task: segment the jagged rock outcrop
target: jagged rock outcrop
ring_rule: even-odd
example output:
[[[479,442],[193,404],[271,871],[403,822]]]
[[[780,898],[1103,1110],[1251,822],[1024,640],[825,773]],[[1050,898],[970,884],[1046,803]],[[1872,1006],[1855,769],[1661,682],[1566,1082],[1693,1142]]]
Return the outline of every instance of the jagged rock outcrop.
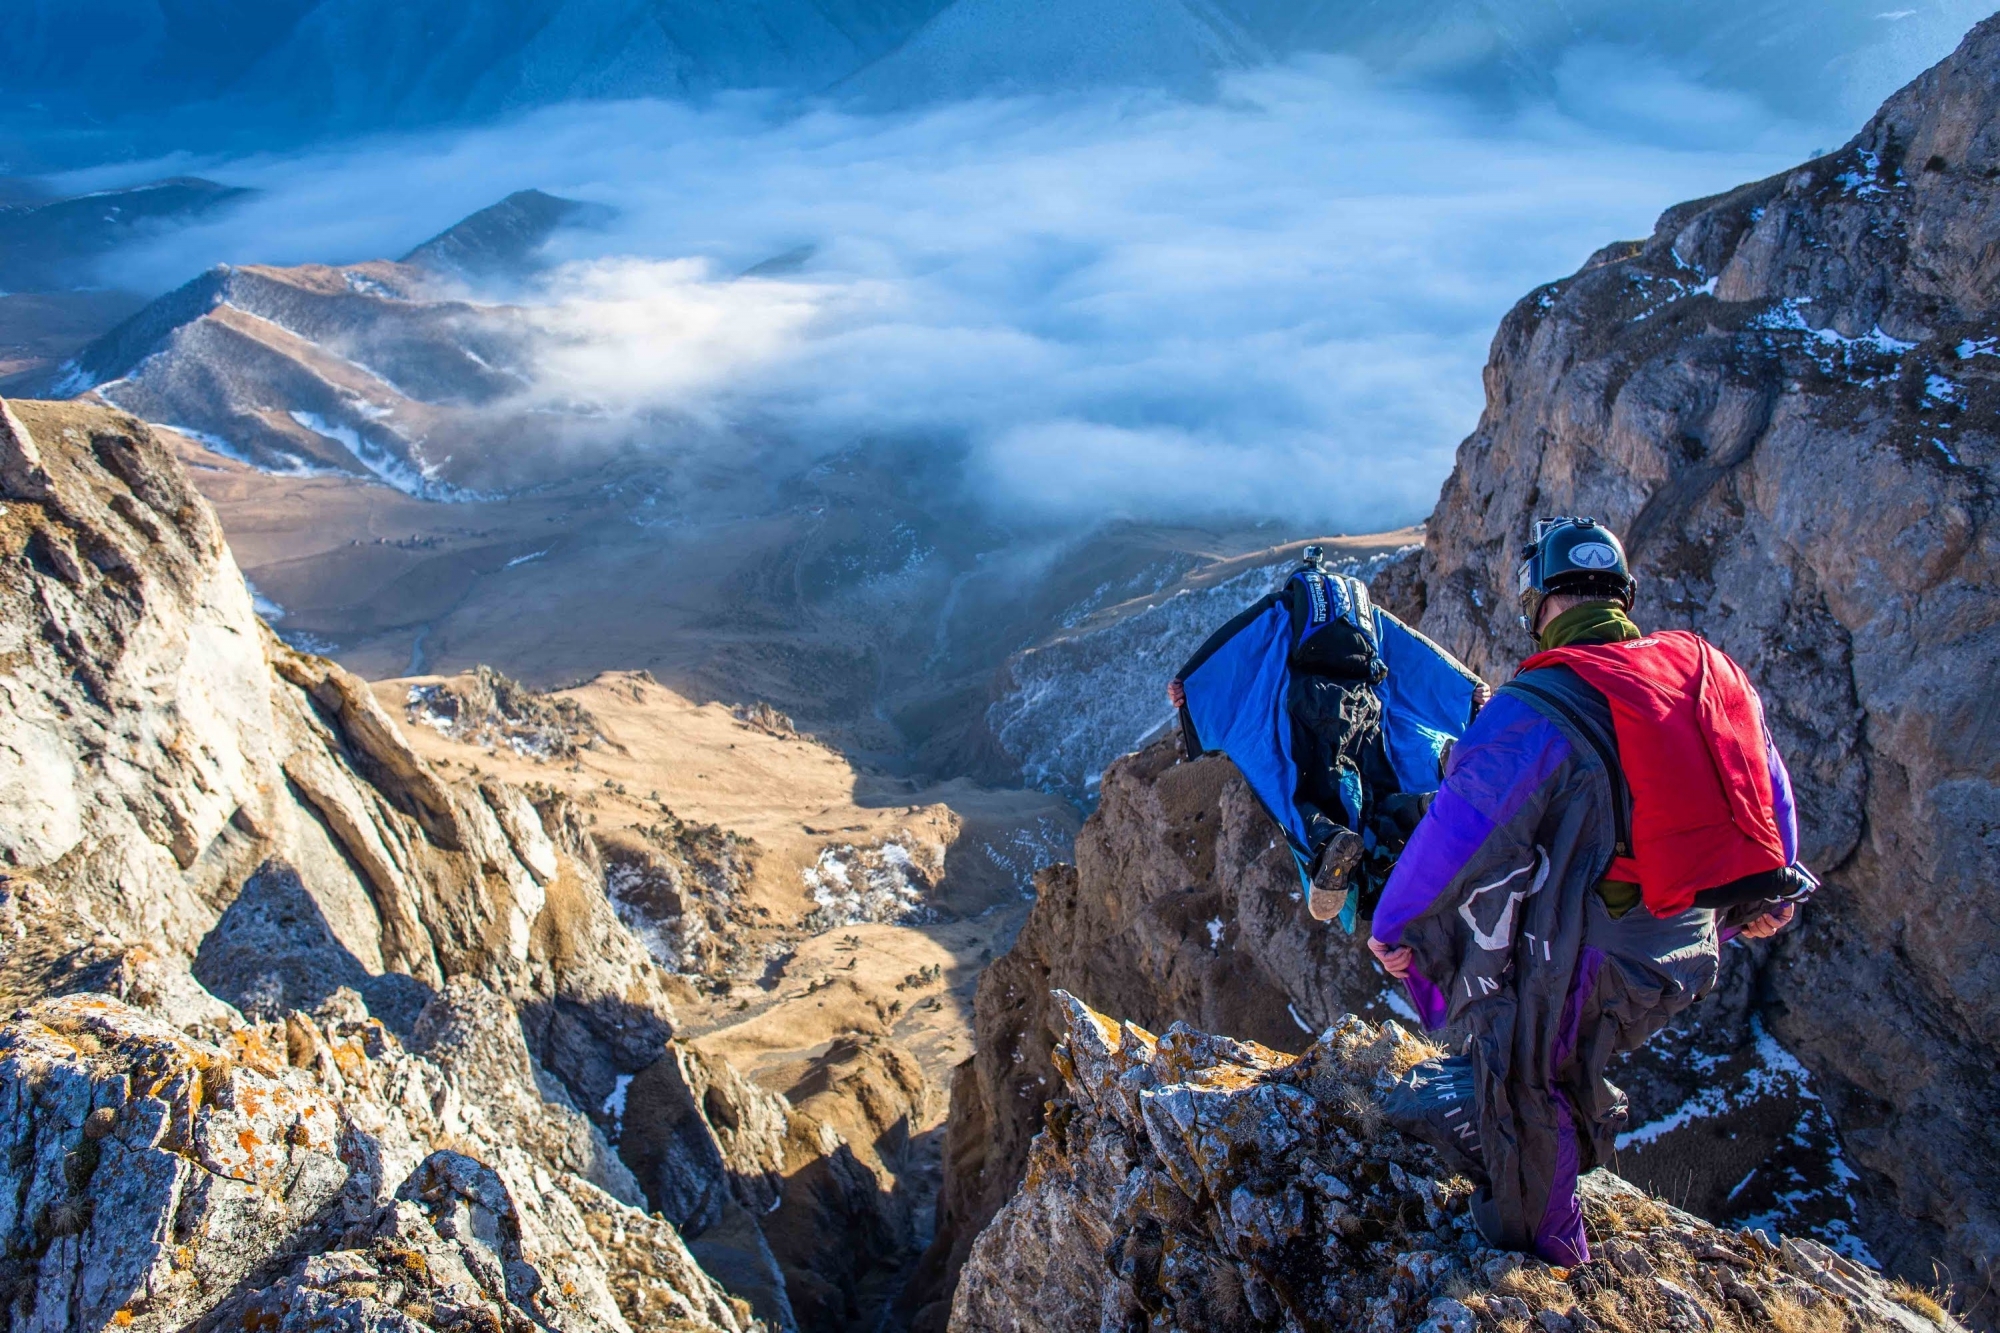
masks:
[[[492,750],[504,745],[513,752],[539,761],[572,760],[579,747],[587,747],[602,740],[598,723],[589,711],[572,699],[541,694],[483,664],[454,679],[411,685],[406,700],[406,720],[428,726],[448,737]]]
[[[340,991],[317,1016],[291,1012],[282,1022],[236,1026],[217,1045],[190,1038],[166,1021],[89,993],[39,1002],[0,1029],[0,1080],[10,1188],[0,1192],[12,1328],[181,1328],[194,1324],[270,1328],[459,1328],[485,1310],[487,1327],[623,1330],[664,1309],[686,1327],[744,1333],[748,1315],[694,1264],[672,1229],[550,1162],[524,1124],[485,1104],[511,1075],[514,1096],[534,1091],[525,1061],[470,1088],[459,1074],[404,1050],[352,991]],[[595,1237],[645,1234],[658,1256],[639,1274],[607,1258]]]
[[[1343,1016],[1296,1058],[1178,1024],[1161,1037],[1095,1013],[1065,993],[1057,996],[1066,1031],[1055,1061],[1062,1080],[1021,1189],[975,1243],[952,1305],[952,1330],[1080,1330],[1111,1327],[1235,1329],[1418,1328],[1425,1333],[1470,1333],[1477,1328],[1545,1330],[1776,1329],[1936,1330],[1959,1327],[1922,1294],[1903,1289],[1811,1242],[1721,1230],[1661,1204],[1602,1171],[1585,1178],[1585,1215],[1604,1257],[1567,1272],[1485,1247],[1468,1213],[1469,1183],[1442,1168],[1434,1152],[1385,1127],[1375,1097],[1399,1073],[1434,1050],[1397,1029]]]
[[[1035,904],[1012,949],[983,974],[975,1001],[976,1052],[955,1072],[936,1239],[905,1301],[919,1327],[936,1327],[969,1246],[1019,1184],[1047,1101],[1058,1084],[1052,1053],[1066,1020],[1049,993],[1059,988],[1157,1029],[1184,1020],[1281,1049],[1297,1049],[1342,1013],[1373,1012],[1386,1018],[1383,982],[1347,936],[1312,921],[1300,896],[1292,859],[1239,774],[1221,758],[1183,764],[1171,736],[1110,765],[1103,774],[1100,803],[1076,838],[1076,864],[1042,872]]]
[[[976,1237],[1019,1186],[1057,1076],[1052,1055],[1067,1018],[1050,993],[1059,988],[1157,1029],[1188,1020],[1281,1050],[1302,1050],[1314,1033],[1347,1012],[1386,1020],[1400,1000],[1354,939],[1306,914],[1290,858],[1238,773],[1220,757],[1179,763],[1176,742],[1169,737],[1110,765],[1103,776],[1103,799],[1077,838],[1077,865],[1043,872],[1035,904],[1013,947],[983,974],[975,1002],[976,1053],[955,1071],[935,1239],[903,1303],[918,1328],[940,1327],[957,1272]],[[1692,1167],[1707,1171],[1745,1156],[1802,1172],[1783,1186],[1802,1203],[1786,1215],[1813,1222],[1849,1220],[1835,1184],[1837,1144],[1793,1141],[1801,1124],[1825,1129],[1824,1112],[1756,1037],[1751,1021],[1756,949],[1728,949],[1717,988],[1698,1010],[1700,1020],[1668,1034],[1616,1073],[1631,1099],[1635,1126],[1696,1106],[1706,1113],[1683,1116],[1699,1143],[1647,1149],[1641,1179],[1677,1189]],[[1714,1149],[1716,1134],[1734,1135],[1726,1153]],[[1742,1084],[1741,1105],[1719,1095]]]
[[[664,974],[615,914],[585,819],[562,794],[471,776],[449,781],[414,752],[365,684],[328,661],[289,650],[261,623],[212,514],[147,426],[101,406],[0,403],[0,1000],[27,1007],[0,1026],[0,1082],[14,1147],[0,1161],[0,1290],[19,1328],[141,1327],[695,1329],[795,1328],[788,1276],[814,1288],[805,1316],[826,1328],[851,1315],[868,1245],[907,1253],[907,1214],[833,1126],[675,1043]],[[665,1170],[726,1205],[715,1219],[658,1214],[610,1136],[648,1137],[652,1109],[624,1095],[684,1066],[701,1069],[699,1087],[682,1086]],[[760,1253],[749,1304],[725,1294],[683,1242],[679,1222],[717,1253]]]
[[[1421,628],[1497,681],[1523,652],[1510,594],[1518,547],[1533,516],[1591,513],[1624,532],[1640,582],[1637,617],[1649,627],[1698,629],[1746,665],[1763,694],[1798,787],[1806,860],[1827,875],[1827,889],[1756,979],[1772,1031],[1811,1068],[1860,1179],[1861,1235],[1891,1269],[1922,1278],[1937,1258],[1969,1296],[1992,1291],[2000,1252],[2000,1162],[1989,1127],[2000,1114],[2000,927],[1993,906],[2000,854],[1989,832],[2000,812],[1992,664],[2000,654],[2000,532],[1992,516],[2000,405],[2000,19],[1988,19],[1949,58],[1895,95],[1846,147],[1767,180],[1667,211],[1648,240],[1606,247],[1575,275],[1532,292],[1502,322],[1486,373],[1487,407],[1443,490],[1420,562],[1396,580],[1422,599]],[[1729,1179],[1694,1178],[1696,1197],[1727,1191]]]
[[[774,1323],[813,1328],[853,1327],[887,1298],[916,1247],[910,1204],[900,1191],[898,1151],[906,1146],[910,1122],[926,1120],[927,1084],[913,1060],[887,1043],[835,1042],[787,1097],[752,1084],[726,1062],[683,1046],[633,1080],[620,1148],[654,1207],[689,1233],[695,1256]]]
[[[0,856],[8,864],[17,942],[0,963],[0,991],[32,1000],[134,945],[195,970],[222,998],[255,1018],[313,1006],[344,984],[361,991],[386,1022],[408,1024],[447,977],[475,977],[533,1010],[617,1010],[599,1025],[624,1038],[547,1042],[553,1072],[601,1099],[612,1083],[590,1067],[596,1058],[633,1073],[659,1056],[673,1019],[656,966],[596,893],[597,910],[545,911],[571,880],[596,875],[561,808],[541,814],[519,792],[495,783],[445,782],[409,748],[364,683],[327,661],[289,650],[260,623],[210,510],[143,424],[101,408],[24,403],[10,406],[0,438],[0,650],[7,707],[0,715]]]

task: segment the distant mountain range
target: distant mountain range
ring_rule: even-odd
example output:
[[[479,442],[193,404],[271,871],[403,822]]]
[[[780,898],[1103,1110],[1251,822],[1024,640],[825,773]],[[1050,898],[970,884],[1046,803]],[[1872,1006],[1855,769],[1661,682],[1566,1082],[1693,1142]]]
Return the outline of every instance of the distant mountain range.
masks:
[[[135,239],[193,221],[245,196],[250,192],[194,177],[175,177],[116,191],[102,191],[68,197],[44,197],[28,192],[0,202],[0,292],[61,290],[87,281],[94,259]]]
[[[1637,47],[1724,88],[1751,93],[1785,112],[1809,118],[1858,111],[1946,50],[1991,6],[1979,0],[1688,0],[1675,4],[1580,0],[902,0],[534,0],[500,6],[476,0],[90,0],[17,0],[0,9],[0,48],[8,52],[8,76],[0,90],[0,164],[17,171],[168,146],[246,147],[385,128],[425,126],[580,98],[685,97],[746,88],[857,95],[872,102],[903,103],[989,92],[1131,83],[1187,87],[1222,71],[1309,50],[1349,53],[1384,71],[1502,93],[1556,91],[1566,55],[1582,45]]]

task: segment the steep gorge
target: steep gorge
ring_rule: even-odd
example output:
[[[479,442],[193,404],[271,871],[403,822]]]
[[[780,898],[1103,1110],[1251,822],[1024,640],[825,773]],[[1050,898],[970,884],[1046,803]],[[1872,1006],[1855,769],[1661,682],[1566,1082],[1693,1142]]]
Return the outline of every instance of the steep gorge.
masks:
[[[218,524],[161,439],[132,417],[79,403],[0,403],[0,890],[0,989],[17,1011],[0,1029],[0,1095],[9,1109],[0,1192],[5,1301],[12,1328],[528,1328],[836,1328],[864,1318],[912,1245],[910,1208],[879,1171],[881,1142],[850,1144],[833,1121],[878,1137],[882,1127],[825,1097],[822,1119],[677,1039],[670,977],[616,916],[584,810],[558,790],[447,772],[419,756],[364,683],[330,662],[288,649],[259,620]],[[827,1051],[818,1085],[868,1082],[876,1117],[921,1119],[926,1083],[878,1050]]]

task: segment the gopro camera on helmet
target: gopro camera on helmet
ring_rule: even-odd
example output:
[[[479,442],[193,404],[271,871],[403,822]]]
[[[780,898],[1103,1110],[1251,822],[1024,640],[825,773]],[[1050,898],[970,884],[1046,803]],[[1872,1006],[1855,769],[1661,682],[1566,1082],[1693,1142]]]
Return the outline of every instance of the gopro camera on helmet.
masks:
[[[1565,593],[1618,601],[1629,611],[1637,588],[1623,548],[1617,536],[1590,517],[1560,517],[1535,521],[1531,541],[1522,548],[1517,584],[1521,626],[1533,637],[1543,601],[1551,594]]]

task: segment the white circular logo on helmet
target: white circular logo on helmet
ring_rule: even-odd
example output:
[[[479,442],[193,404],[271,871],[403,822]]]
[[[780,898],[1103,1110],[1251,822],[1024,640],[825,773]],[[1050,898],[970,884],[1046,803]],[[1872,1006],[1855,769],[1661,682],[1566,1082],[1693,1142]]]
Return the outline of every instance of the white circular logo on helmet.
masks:
[[[1614,548],[1604,543],[1590,542],[1572,547],[1568,553],[1569,560],[1575,565],[1585,569],[1606,570],[1615,568],[1618,563],[1618,555]]]

